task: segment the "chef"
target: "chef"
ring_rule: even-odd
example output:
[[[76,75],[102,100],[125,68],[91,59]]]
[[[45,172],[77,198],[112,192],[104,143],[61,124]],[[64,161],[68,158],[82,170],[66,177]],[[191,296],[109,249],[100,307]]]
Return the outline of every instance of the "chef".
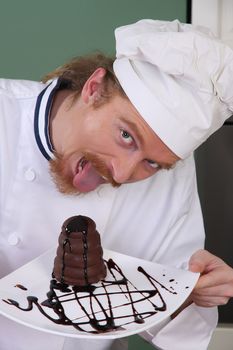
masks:
[[[229,100],[228,89],[224,84],[228,71],[228,61],[232,60],[232,52],[209,35],[201,32],[189,25],[182,25],[178,21],[170,22],[145,20],[116,30],[116,44],[117,56],[115,61],[100,55],[75,59],[49,75],[45,83],[1,79],[0,84],[0,216],[0,273],[3,277],[57,244],[61,224],[67,217],[78,214],[91,216],[96,222],[98,230],[101,234],[103,247],[144,259],[186,269],[191,256],[204,245],[204,229],[197,190],[193,151],[230,116],[232,104]],[[190,298],[177,313],[164,323],[143,333],[143,337],[160,349],[175,349],[179,350],[206,349],[217,322],[217,311],[215,307],[202,308]],[[67,338],[34,330],[0,316],[0,349],[9,350],[47,349],[52,350],[94,349],[108,350],[127,349],[127,340],[92,340]]]

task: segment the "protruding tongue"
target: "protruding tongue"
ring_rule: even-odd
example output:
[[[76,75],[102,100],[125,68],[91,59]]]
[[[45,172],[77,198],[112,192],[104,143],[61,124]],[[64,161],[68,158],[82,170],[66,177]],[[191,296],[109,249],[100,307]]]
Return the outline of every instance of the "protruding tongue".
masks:
[[[101,184],[105,183],[105,180],[97,173],[95,169],[90,162],[87,162],[83,168],[79,170],[79,172],[74,176],[73,181],[73,185],[77,188],[79,192],[87,192],[91,191],[95,189]]]

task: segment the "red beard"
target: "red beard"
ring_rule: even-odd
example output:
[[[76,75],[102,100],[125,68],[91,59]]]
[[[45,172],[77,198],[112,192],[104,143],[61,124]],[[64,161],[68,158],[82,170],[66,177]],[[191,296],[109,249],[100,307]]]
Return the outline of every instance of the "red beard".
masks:
[[[70,154],[68,157],[56,156],[56,158],[50,161],[50,172],[53,179],[58,189],[61,193],[68,194],[79,194],[78,190],[73,184],[73,180],[74,176],[70,170],[69,172],[69,166]],[[90,162],[93,167],[99,175],[105,179],[107,183],[109,183],[114,187],[118,187],[121,185],[115,181],[112,176],[111,173],[103,161],[97,156],[88,152],[83,152],[83,156],[86,161]]]

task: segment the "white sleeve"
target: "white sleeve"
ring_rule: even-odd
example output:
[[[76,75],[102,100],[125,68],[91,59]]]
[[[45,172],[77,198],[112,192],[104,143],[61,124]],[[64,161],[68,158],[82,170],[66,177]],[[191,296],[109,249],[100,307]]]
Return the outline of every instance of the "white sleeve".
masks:
[[[169,322],[159,331],[156,326],[147,331],[140,334],[142,337],[154,345],[159,349],[164,350],[206,350],[210,341],[211,336],[217,322],[217,308],[202,308],[192,304],[185,309],[175,318]]]
[[[217,308],[203,308],[192,304],[185,309],[175,318],[152,328],[140,335],[160,349],[167,350],[206,350],[210,341],[212,333],[217,325],[218,317]],[[195,170],[193,170],[193,175],[189,179],[190,192],[191,194],[189,204],[189,209],[184,215],[179,217],[177,221],[173,223],[170,234],[173,238],[168,247],[168,254],[160,259],[160,263],[171,264],[179,268],[187,268],[189,259],[193,252],[202,247],[204,243],[204,232],[202,216],[196,182]]]
[[[193,155],[186,159],[177,163],[174,169],[167,171],[163,170],[155,176],[140,182],[120,187],[117,192],[114,204],[111,210],[111,215],[102,237],[105,248],[111,249],[122,253],[176,268],[187,268],[189,259],[194,252],[204,246],[205,235],[201,210],[197,189],[195,167]],[[159,330],[154,328],[142,334],[152,343],[161,348],[167,350],[171,349],[200,350],[206,349],[212,332],[216,325],[217,319],[216,309],[203,309],[192,305],[164,326]],[[119,234],[122,228],[126,228],[123,240]]]

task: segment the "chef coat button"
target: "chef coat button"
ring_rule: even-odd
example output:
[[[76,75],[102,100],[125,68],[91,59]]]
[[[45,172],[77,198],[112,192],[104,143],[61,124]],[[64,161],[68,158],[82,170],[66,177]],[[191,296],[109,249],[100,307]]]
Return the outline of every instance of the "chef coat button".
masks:
[[[36,175],[35,171],[31,168],[30,168],[26,170],[25,173],[25,177],[27,181],[33,181],[35,179]]]
[[[8,241],[9,245],[14,246],[18,244],[20,240],[20,238],[16,235],[18,234],[12,233],[8,236]]]

